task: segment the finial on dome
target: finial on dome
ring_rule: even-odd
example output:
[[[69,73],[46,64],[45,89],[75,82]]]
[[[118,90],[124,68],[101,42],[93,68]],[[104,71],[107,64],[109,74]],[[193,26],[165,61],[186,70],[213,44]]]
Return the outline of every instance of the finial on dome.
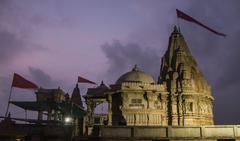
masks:
[[[102,79],[100,86],[101,84],[101,86],[104,85],[105,85]]]
[[[174,29],[173,33],[174,32],[179,32],[177,26],[175,24]]]
[[[134,71],[139,71],[139,69],[137,65],[138,64],[135,64],[133,69],[131,70]]]

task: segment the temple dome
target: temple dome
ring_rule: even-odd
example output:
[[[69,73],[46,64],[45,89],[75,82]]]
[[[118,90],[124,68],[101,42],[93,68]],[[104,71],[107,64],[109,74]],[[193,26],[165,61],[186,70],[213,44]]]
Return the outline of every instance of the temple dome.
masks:
[[[132,70],[132,71],[126,73],[121,76],[116,82],[116,84],[120,84],[124,82],[131,82],[146,83],[155,83],[154,79],[148,74],[147,74],[144,72],[140,70],[139,69],[136,64],[133,69]]]

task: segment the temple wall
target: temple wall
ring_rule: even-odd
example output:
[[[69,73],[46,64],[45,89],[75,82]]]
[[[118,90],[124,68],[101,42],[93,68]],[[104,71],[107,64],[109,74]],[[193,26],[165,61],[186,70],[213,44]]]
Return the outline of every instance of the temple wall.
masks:
[[[100,127],[100,137],[106,140],[110,139],[112,140],[116,139],[117,140],[121,139],[126,140],[132,139],[133,140],[211,140],[232,139],[239,140],[240,138],[240,125],[213,125],[211,126],[116,126],[118,127],[110,126],[104,126]]]

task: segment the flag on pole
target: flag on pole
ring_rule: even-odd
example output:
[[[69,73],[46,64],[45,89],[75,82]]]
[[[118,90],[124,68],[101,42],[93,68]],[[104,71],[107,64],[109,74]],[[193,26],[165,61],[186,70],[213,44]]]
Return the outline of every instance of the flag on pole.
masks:
[[[86,83],[95,84],[96,86],[96,83],[87,79],[84,78],[80,76],[78,76],[78,83]]]
[[[14,73],[12,84],[12,87],[16,87],[26,89],[38,89],[38,86],[32,82],[24,78],[18,74],[16,73]]]
[[[192,17],[177,9],[176,8],[177,17],[180,18],[181,18],[187,21],[192,22],[208,30],[217,35],[225,37],[227,35],[223,33],[221,33],[203,24]]]

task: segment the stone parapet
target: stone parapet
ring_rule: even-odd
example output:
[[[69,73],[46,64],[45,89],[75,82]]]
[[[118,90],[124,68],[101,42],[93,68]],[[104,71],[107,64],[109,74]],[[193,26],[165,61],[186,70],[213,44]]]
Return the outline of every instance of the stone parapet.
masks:
[[[99,136],[102,138],[107,140],[110,139],[114,140],[115,139],[123,139],[130,140],[128,139],[141,140],[194,140],[208,140],[229,139],[240,139],[240,125],[211,125],[207,126],[101,126],[99,131]]]
[[[141,90],[145,89],[143,90],[153,90],[162,91],[166,91],[166,87],[164,85],[160,84],[153,84],[145,83],[129,82],[123,82],[121,85],[121,89],[123,90],[127,89],[126,90],[130,89]]]

